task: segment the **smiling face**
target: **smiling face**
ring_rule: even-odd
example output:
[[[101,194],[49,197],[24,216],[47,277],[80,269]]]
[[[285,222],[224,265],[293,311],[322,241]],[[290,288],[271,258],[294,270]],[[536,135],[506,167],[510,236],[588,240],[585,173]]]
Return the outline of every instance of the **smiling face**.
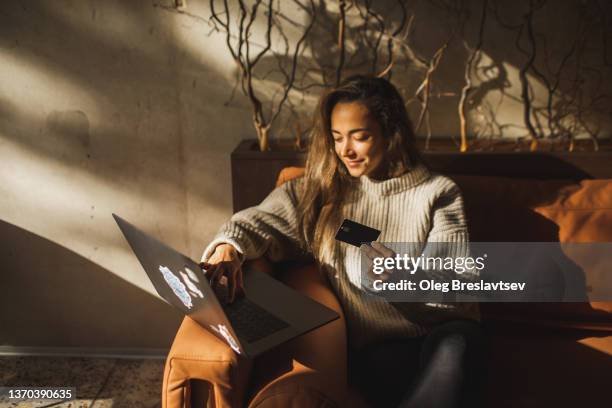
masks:
[[[384,158],[385,142],[380,124],[373,118],[368,109],[364,104],[357,102],[341,102],[334,106],[331,116],[331,131],[334,142],[335,151],[339,158],[344,164],[352,177],[357,177],[365,175],[375,178],[380,175]]]

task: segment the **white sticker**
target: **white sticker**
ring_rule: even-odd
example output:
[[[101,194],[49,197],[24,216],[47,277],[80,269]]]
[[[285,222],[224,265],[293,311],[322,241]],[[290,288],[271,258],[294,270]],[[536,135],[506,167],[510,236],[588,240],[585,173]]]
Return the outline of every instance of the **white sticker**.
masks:
[[[191,297],[187,291],[185,286],[172,272],[169,268],[160,265],[159,270],[168,284],[175,294],[187,308],[192,309],[193,305]]]
[[[183,281],[189,290],[192,295],[200,298],[204,298],[204,295],[200,289],[194,284],[190,278],[190,275],[187,274],[181,271],[179,271],[180,274],[183,279]],[[188,270],[188,268],[185,268],[190,272],[194,273],[193,272]]]
[[[222,324],[218,324],[217,326],[211,325],[210,326],[211,328],[225,338],[230,347],[239,354],[241,354],[240,349],[237,342],[236,341],[230,333],[226,326]]]
[[[193,271],[186,266],[185,267],[185,271],[186,271],[188,275],[191,280],[197,283],[199,283],[199,280],[197,276],[194,271]]]

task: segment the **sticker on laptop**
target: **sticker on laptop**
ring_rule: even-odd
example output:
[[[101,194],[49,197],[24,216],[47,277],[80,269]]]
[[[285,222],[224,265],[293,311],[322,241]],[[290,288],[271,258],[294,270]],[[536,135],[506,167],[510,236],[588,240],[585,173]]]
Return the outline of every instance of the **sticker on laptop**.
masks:
[[[189,291],[192,295],[200,298],[204,298],[204,295],[200,289],[196,286],[194,282],[199,283],[198,279],[194,272],[187,267],[185,267],[186,273],[182,271],[179,272],[183,280]]]
[[[218,333],[223,337],[224,337],[227,342],[231,348],[239,354],[241,354],[238,344],[229,331],[226,326],[222,324],[218,324],[217,326],[213,325],[209,325],[214,331]]]
[[[159,270],[174,293],[189,310],[193,307],[192,296],[195,297],[204,298],[203,294],[190,279],[190,275],[196,276],[192,271],[188,270],[187,275],[181,271],[179,272],[184,282],[184,284],[168,267],[159,265]]]

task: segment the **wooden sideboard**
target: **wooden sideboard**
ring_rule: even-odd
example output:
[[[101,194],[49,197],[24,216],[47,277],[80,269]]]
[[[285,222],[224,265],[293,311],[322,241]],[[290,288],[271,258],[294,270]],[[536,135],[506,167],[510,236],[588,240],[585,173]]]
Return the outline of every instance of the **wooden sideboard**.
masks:
[[[494,152],[436,152],[423,152],[424,159],[432,170],[444,174],[455,174],[540,179],[561,179],[612,178],[612,151],[592,152],[555,152],[551,153],[539,152],[534,153]],[[260,203],[274,187],[279,171],[286,166],[303,166],[306,156],[305,152],[293,151],[279,151],[259,152],[255,138],[242,141],[231,154],[233,205],[234,212]]]

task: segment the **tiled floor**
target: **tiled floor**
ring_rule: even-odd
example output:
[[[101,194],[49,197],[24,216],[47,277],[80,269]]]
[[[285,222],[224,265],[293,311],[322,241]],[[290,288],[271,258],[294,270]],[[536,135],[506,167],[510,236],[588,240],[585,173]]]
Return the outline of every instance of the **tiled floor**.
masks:
[[[27,402],[11,403],[5,398],[0,397],[0,407],[49,407],[74,408],[161,407],[160,400],[164,361],[159,359],[128,360],[124,359],[67,357],[0,357],[0,387],[17,386],[36,386],[75,387],[77,398],[73,401],[61,403],[41,402]]]

